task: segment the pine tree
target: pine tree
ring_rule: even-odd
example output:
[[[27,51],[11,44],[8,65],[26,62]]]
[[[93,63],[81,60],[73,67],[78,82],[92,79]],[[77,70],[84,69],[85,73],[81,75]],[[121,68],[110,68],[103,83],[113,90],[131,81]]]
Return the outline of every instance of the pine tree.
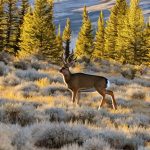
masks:
[[[4,42],[3,44],[4,40],[4,20],[3,22],[4,18],[4,4],[3,0],[0,0],[0,50],[1,52],[4,48]]]
[[[94,39],[93,34],[92,26],[89,16],[88,18],[88,13],[86,9],[86,5],[84,8],[83,15],[82,25],[80,29],[80,31],[78,35],[77,42],[76,40],[75,54],[78,58],[82,58],[85,57],[83,58],[91,59],[91,57],[93,50],[93,43]]]
[[[60,26],[59,24],[58,31],[56,38],[57,47],[63,54],[63,42],[61,32]]]
[[[21,27],[23,23],[23,19],[28,10],[29,6],[29,0],[19,0],[20,4],[19,8],[18,12],[19,10],[18,20],[18,24],[17,31],[16,40],[15,39],[16,42],[14,50],[16,54],[17,53],[19,49],[19,45],[21,33]]]
[[[5,9],[4,18],[4,46],[6,50],[7,51],[11,53],[14,53],[14,48],[16,43],[15,42],[17,30],[18,24],[18,15],[17,0],[5,0],[5,6],[4,4]]]
[[[104,54],[104,34],[105,26],[103,12],[101,11],[98,21],[97,29],[96,34],[94,46],[94,49],[93,54],[92,54],[94,59],[98,59],[96,58],[100,59],[103,58]]]
[[[21,5],[20,3],[19,15],[21,15],[19,17],[20,25],[24,24],[23,23],[23,19],[26,13],[28,12],[30,4],[29,5],[29,0],[20,0]]]
[[[118,33],[122,27],[123,26],[122,22],[123,24],[123,19],[126,13],[127,5],[126,0],[116,0],[116,3],[114,7],[112,8],[110,16],[108,22],[107,20],[107,24],[105,32],[106,33],[105,36],[105,57],[107,58],[116,59],[117,57],[116,45],[116,41],[118,37]]]
[[[146,40],[144,34],[144,17],[142,11],[139,6],[139,0],[131,0],[130,7],[128,10],[125,21],[125,23],[124,27],[121,31],[119,37],[120,37],[120,41],[118,44],[121,50],[121,54],[123,58],[123,62],[126,63],[136,64],[140,64],[145,61],[146,62],[148,58],[148,50],[146,46]]]
[[[55,27],[53,23],[53,0],[36,0],[34,9],[30,26],[29,28],[24,27],[27,26],[24,24],[22,29],[24,34],[28,34],[29,38],[30,36],[30,41],[28,45],[27,41],[29,40],[23,39],[20,45],[24,45],[25,42],[26,46],[24,47],[24,51],[29,54],[32,53],[38,56],[42,59],[44,59],[55,62],[57,57],[60,57],[61,52],[57,47],[55,31]],[[29,15],[29,18],[27,19],[29,22],[30,17]],[[21,35],[24,37],[25,37],[23,34]],[[30,49],[27,48],[30,47]]]
[[[33,14],[33,24],[34,22],[33,29],[33,34],[32,34],[34,41],[34,50],[38,50],[39,54],[40,54],[47,59],[48,59],[48,57],[54,58],[57,56],[56,51],[56,42],[55,27],[53,23],[53,3],[52,1],[42,0],[36,0],[34,13]]]
[[[150,19],[149,17],[149,22],[147,23],[144,31],[144,35],[146,42],[146,47],[148,51],[148,59],[147,63],[148,61],[150,66]]]
[[[19,55],[20,59],[22,56],[22,58],[27,57],[34,54],[36,53],[33,51],[33,46],[34,48],[33,42],[34,42],[32,38],[32,33],[31,35],[33,28],[33,23],[32,25],[33,17],[33,13],[31,7],[29,7],[27,12],[24,17],[24,21],[21,27],[20,43],[19,44],[20,48]]]
[[[69,56],[70,52],[70,48],[71,36],[71,32],[70,19],[68,18],[66,22],[66,24],[65,28],[63,32],[63,38],[62,36],[65,47],[65,58],[66,60]]]

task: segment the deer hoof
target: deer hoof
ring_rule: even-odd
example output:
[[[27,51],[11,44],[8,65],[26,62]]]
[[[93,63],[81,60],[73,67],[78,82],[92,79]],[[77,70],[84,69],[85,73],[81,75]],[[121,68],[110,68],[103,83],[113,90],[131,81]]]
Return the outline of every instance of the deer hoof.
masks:
[[[113,104],[113,109],[116,110],[117,110],[117,106],[114,106]]]
[[[79,107],[80,106],[77,102],[76,105],[76,107]]]
[[[99,110],[103,107],[101,107],[99,105],[98,110]]]

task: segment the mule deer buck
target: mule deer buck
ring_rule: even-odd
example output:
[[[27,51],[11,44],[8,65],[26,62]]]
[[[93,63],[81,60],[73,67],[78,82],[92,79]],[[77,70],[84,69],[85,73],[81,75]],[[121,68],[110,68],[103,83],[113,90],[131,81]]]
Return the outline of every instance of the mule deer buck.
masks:
[[[110,95],[112,98],[112,103],[113,109],[115,109],[116,111],[117,107],[116,100],[115,100],[113,92],[111,90],[107,90],[107,86],[108,87],[110,83],[108,79],[104,77],[100,76],[92,75],[81,73],[71,73],[69,69],[70,67],[74,65],[76,59],[74,59],[70,62],[67,60],[72,56],[70,55],[66,61],[64,59],[62,54],[63,66],[60,70],[61,75],[62,74],[64,78],[64,82],[65,82],[68,88],[72,93],[72,100],[74,104],[77,95],[81,92],[90,92],[97,91],[102,97],[101,104],[100,102],[99,109],[104,105],[105,101],[106,103],[105,96],[106,94]],[[79,98],[78,96],[77,105],[79,102]]]

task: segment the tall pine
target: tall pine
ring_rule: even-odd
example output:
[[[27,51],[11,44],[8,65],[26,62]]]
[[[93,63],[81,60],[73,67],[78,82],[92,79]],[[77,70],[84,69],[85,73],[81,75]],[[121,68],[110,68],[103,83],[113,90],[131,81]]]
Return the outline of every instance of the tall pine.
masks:
[[[126,0],[116,0],[116,2],[115,6],[111,9],[111,13],[109,19],[108,19],[106,28],[105,33],[106,31],[105,38],[105,57],[107,58],[116,59],[118,54],[116,50],[116,41],[118,37],[118,33],[122,27],[123,25],[123,20],[126,13],[127,5]]]
[[[75,55],[79,58],[84,58],[82,57],[89,59],[91,59],[92,54],[93,50],[93,43],[94,39],[93,34],[92,25],[90,19],[88,15],[88,13],[86,9],[86,5],[84,8],[83,15],[82,25],[80,29],[76,43],[75,50]]]
[[[29,0],[19,0],[18,16],[18,24],[16,38],[15,42],[16,42],[14,50],[16,54],[19,50],[20,50],[19,45],[21,33],[21,27],[23,23],[24,19],[23,19],[28,10],[29,6]]]
[[[146,26],[144,32],[144,36],[146,40],[146,47],[148,51],[148,59],[147,63],[148,61],[150,66],[150,18],[149,17],[149,22],[145,24],[147,25]]]
[[[145,26],[144,21],[144,17],[141,9],[139,6],[139,0],[131,0],[130,6],[127,13],[125,21],[124,27],[119,34],[119,41],[118,45],[121,51],[121,55],[123,60],[123,63],[140,64],[143,62],[146,62],[148,59],[148,49],[146,45],[146,39],[144,35],[144,28]]]
[[[98,21],[96,34],[95,39],[94,46],[94,50],[92,56],[93,54],[93,59],[99,59],[103,58],[104,54],[104,41],[105,41],[104,39],[105,25],[104,19],[103,12],[101,11]]]
[[[32,25],[33,17],[33,13],[31,7],[29,7],[27,13],[25,14],[23,23],[21,27],[20,43],[19,44],[20,49],[19,53],[19,57],[22,58],[29,57],[27,56],[34,55],[35,53],[35,51],[32,51],[34,46],[33,43],[34,42],[32,36],[33,24]]]
[[[0,51],[2,51],[4,47],[4,4],[3,0],[0,0]]]
[[[33,14],[33,29],[32,38],[34,39],[34,43],[33,44],[35,45],[33,50],[35,51],[38,50],[38,53],[41,54],[42,54],[42,56],[48,59],[48,57],[50,57],[52,58],[53,56],[56,57],[56,42],[55,27],[53,23],[53,1],[47,0],[36,0],[35,4],[35,8]]]
[[[57,47],[63,54],[63,48],[64,50],[63,46],[63,42],[61,33],[60,24],[58,28],[58,34],[57,32],[56,39]]]
[[[24,46],[24,51],[28,54],[32,53],[38,56],[42,59],[45,59],[51,61],[56,61],[56,57],[60,57],[61,51],[57,47],[55,29],[55,27],[53,23],[53,0],[36,0],[35,3],[34,12],[33,10],[32,20],[30,21],[30,14],[28,19],[27,17],[28,22],[32,22],[31,23],[29,28],[27,28],[25,24],[23,25],[22,32],[23,33],[28,35],[30,37],[30,41],[28,45],[28,39],[25,39],[25,37],[22,33],[23,40],[22,40],[20,45],[24,45],[25,42],[26,46],[25,48]]]
[[[4,44],[5,50],[11,53],[15,53],[15,49],[14,51],[16,44],[16,42],[15,42],[17,34],[18,22],[18,15],[17,0],[5,0],[4,7],[5,7],[4,20]]]
[[[63,41],[65,48],[65,60],[66,58],[66,61],[69,56],[70,52],[70,48],[71,36],[71,32],[70,19],[68,18],[66,22],[66,24],[65,28],[63,32],[63,36],[62,39],[63,37]]]

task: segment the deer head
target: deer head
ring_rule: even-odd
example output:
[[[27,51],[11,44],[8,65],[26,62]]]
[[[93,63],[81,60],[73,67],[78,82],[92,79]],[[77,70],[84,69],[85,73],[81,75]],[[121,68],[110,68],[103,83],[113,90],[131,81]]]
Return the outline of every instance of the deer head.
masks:
[[[76,60],[76,58],[71,60],[69,63],[69,61],[73,56],[74,55],[72,52],[72,55],[71,53],[65,62],[64,56],[62,53],[62,59],[63,65],[61,69],[60,68],[60,73],[62,73],[64,75],[69,75],[70,73],[69,67],[71,67],[75,64]]]

